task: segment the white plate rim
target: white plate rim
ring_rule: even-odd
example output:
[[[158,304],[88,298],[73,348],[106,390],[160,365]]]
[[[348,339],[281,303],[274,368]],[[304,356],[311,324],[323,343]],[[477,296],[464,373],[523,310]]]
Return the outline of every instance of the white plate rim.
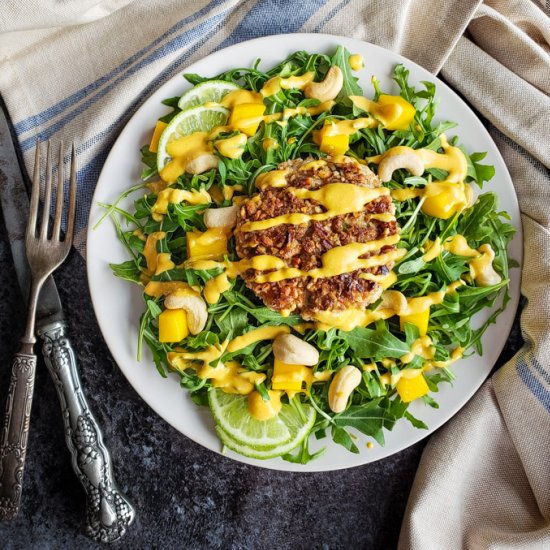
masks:
[[[490,162],[495,165],[497,176],[483,189],[494,187],[497,180],[505,183],[506,201],[511,203],[506,208],[517,231],[510,248],[511,256],[522,264],[523,254],[522,228],[519,207],[510,176],[503,160],[489,133],[469,106],[446,84],[409,59],[371,43],[334,35],[307,33],[297,33],[262,37],[239,43],[213,53],[187,67],[183,67],[171,78],[150,95],[130,119],[116,140],[105,162],[94,193],[89,219],[87,237],[87,271],[89,288],[96,317],[105,340],[120,369],[133,387],[155,412],[184,435],[215,452],[221,453],[221,445],[213,432],[213,424],[207,409],[194,411],[195,429],[184,428],[176,410],[169,409],[147,390],[153,382],[151,372],[163,383],[179,386],[176,378],[162,379],[152,364],[144,365],[146,354],[140,364],[128,360],[132,343],[119,344],[112,330],[111,309],[104,296],[105,270],[110,270],[106,264],[101,239],[109,222],[104,222],[97,232],[92,229],[102,212],[97,203],[105,200],[105,194],[113,201],[122,189],[109,193],[109,173],[121,159],[121,150],[134,132],[134,128],[147,111],[161,111],[160,98],[169,97],[175,81],[181,82],[181,94],[189,85],[179,76],[185,72],[196,72],[213,76],[213,73],[204,70],[203,66],[224,62],[227,69],[248,64],[225,61],[246,56],[248,60],[266,56],[260,53],[267,47],[277,51],[276,59],[281,60],[290,52],[303,49],[313,52],[330,52],[340,43],[352,53],[362,53],[369,68],[369,55],[379,56],[388,69],[401,62],[414,74],[422,74],[422,78],[434,82],[437,87],[437,95],[450,97],[454,107],[466,113],[486,148]],[[386,446],[369,450],[362,446],[360,454],[356,455],[341,449],[328,438],[318,443],[313,441],[313,447],[328,446],[324,457],[305,465],[286,462],[279,458],[262,461],[245,457],[229,451],[225,456],[241,462],[275,470],[303,472],[328,471],[363,465],[397,453],[428,436],[453,417],[472,397],[489,374],[505,343],[513,322],[519,301],[521,269],[511,270],[510,294],[511,299],[506,309],[483,338],[484,344],[496,326],[505,337],[481,358],[482,368],[471,376],[472,381],[451,404],[438,398],[441,407],[433,419],[430,413],[429,430],[417,430],[404,421],[398,422],[392,432],[386,432]],[[140,170],[139,153],[136,149],[131,161]],[[184,390],[177,388],[183,395],[181,401],[194,406]],[[367,77],[363,75],[362,84],[365,94],[369,92]],[[460,367],[454,367],[458,382],[462,385]],[[198,429],[209,431],[212,437],[205,437]],[[455,130],[462,139],[465,130],[460,128]],[[359,441],[363,443],[368,440],[359,434]],[[438,113],[450,107],[440,105]],[[449,394],[448,388],[444,388],[440,395]],[[112,276],[114,286],[119,281]],[[423,408],[422,412],[431,412],[429,408]],[[122,324],[121,331],[129,326]],[[121,261],[120,256],[112,261]],[[112,236],[116,238],[111,226]],[[502,190],[498,195],[502,199]]]

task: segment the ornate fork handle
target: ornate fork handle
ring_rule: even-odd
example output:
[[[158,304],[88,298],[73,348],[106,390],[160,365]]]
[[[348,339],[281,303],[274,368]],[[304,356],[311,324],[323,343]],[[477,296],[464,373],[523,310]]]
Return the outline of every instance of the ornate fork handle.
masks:
[[[73,468],[85,490],[87,499],[86,532],[93,539],[103,542],[112,542],[123,536],[127,528],[133,521],[135,512],[132,506],[116,487],[112,472],[110,455],[102,440],[102,434],[83,394],[76,366],[75,354],[65,332],[65,323],[57,322],[41,328],[38,332],[43,341],[43,353],[46,364],[55,383],[60,401],[65,425],[66,442],[72,456]]]

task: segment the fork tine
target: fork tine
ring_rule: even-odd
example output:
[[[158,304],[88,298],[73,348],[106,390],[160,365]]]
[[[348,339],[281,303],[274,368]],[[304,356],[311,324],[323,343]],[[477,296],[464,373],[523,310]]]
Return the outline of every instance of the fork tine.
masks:
[[[51,150],[51,143],[48,139],[47,151],[46,170],[45,193],[42,215],[42,220],[40,232],[40,240],[46,240],[47,238],[51,200],[52,190],[52,173]]]
[[[41,150],[41,143],[37,140],[35,151],[35,161],[33,174],[31,198],[29,210],[29,218],[27,228],[27,238],[34,238],[36,233],[36,226],[38,211],[40,188],[40,176]]]
[[[60,141],[57,186],[56,197],[56,205],[54,223],[52,234],[52,240],[59,240],[60,230],[61,225],[64,201],[64,150],[63,141]]]
[[[74,143],[72,144],[71,161],[70,192],[69,197],[69,206],[67,216],[67,228],[65,236],[65,242],[72,244],[76,207],[77,178],[76,173],[76,155]]]

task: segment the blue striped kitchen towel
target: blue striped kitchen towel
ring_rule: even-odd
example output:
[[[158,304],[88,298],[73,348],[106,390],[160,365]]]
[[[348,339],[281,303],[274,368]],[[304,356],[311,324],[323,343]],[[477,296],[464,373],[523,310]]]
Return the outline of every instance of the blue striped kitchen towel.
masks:
[[[76,248],[84,253],[87,218],[94,188],[106,156],[124,125],[153,90],[203,56],[239,41],[277,33],[320,32],[362,39],[401,53],[435,73],[439,73],[482,115],[511,172],[520,202],[526,244],[522,291],[528,302],[521,318],[525,347],[487,383],[461,412],[429,441],[409,501],[400,541],[401,548],[423,549],[480,548],[550,548],[550,215],[550,21],[547,0],[517,2],[513,0],[363,0],[310,0],[302,3],[279,0],[28,0],[4,0],[0,16],[0,92],[6,102],[27,167],[31,168],[36,140],[59,139],[78,142],[80,200]]]

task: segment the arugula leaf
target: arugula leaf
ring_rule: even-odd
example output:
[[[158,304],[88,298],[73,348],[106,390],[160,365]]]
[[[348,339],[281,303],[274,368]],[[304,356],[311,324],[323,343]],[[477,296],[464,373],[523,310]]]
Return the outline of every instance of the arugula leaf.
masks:
[[[401,96],[405,99],[410,103],[415,104],[417,95],[416,95],[414,87],[410,86],[408,80],[410,72],[409,70],[405,68],[403,64],[397,64],[393,71],[393,78],[399,86],[401,92]]]
[[[410,412],[406,411],[404,414],[404,418],[406,418],[415,428],[420,429],[428,429],[428,426],[422,421],[414,417]]]
[[[353,95],[364,95],[361,87],[357,84],[358,78],[353,76],[353,72],[349,63],[350,52],[343,46],[338,46],[335,53],[331,59],[332,64],[337,66],[341,69],[343,77],[343,87],[336,99],[337,102],[346,105],[351,106],[351,100],[349,100],[348,96]]]
[[[337,427],[352,427],[364,434],[375,438],[382,445],[384,441],[382,429],[384,426],[384,421],[389,415],[387,409],[380,406],[382,399],[376,399],[362,405],[351,405],[346,411],[334,416],[334,422]]]
[[[390,332],[385,324],[379,324],[375,330],[366,328],[358,327],[349,332],[339,331],[339,337],[346,341],[357,357],[364,359],[381,360],[385,358],[399,358],[410,351],[409,346]]]
[[[158,317],[162,312],[161,308],[158,305],[153,299],[146,299],[146,304],[149,311],[151,315],[152,319],[157,319]]]
[[[349,451],[355,454],[359,454],[359,450],[348,432],[342,427],[334,425],[332,427],[331,434],[333,441],[338,444],[341,445]]]
[[[178,97],[168,98],[162,101],[162,105],[163,104],[172,108],[170,112],[163,116],[158,119],[162,122],[169,123],[173,119],[175,115],[182,111],[178,106],[178,101],[179,103],[180,96],[176,96]]]
[[[401,263],[398,268],[398,273],[403,274],[407,274],[416,273],[422,269],[425,265],[425,262],[422,256],[420,256],[414,259]]]
[[[476,181],[480,188],[482,187],[484,182],[492,179],[495,174],[495,170],[494,166],[481,164],[479,161],[483,160],[487,154],[486,152],[480,152],[469,154],[463,146],[459,146],[466,158],[468,167],[466,175]]]
[[[247,312],[241,309],[234,308],[228,310],[225,314],[215,317],[215,322],[220,331],[220,340],[230,339],[233,335],[241,334],[249,325]]]
[[[294,455],[292,453],[288,453],[282,456],[283,460],[292,463],[306,464],[325,454],[326,450],[326,446],[313,453],[309,452],[309,437],[306,437],[303,441],[298,448],[298,452]]]
[[[146,167],[141,174],[141,180],[145,181],[151,178],[157,174],[157,154],[150,151],[148,143],[141,148],[141,158],[142,162]]]
[[[109,266],[112,270],[115,275],[120,278],[126,280],[136,283],[141,284],[141,271],[137,265],[135,260],[130,260],[117,264],[109,264]]]

